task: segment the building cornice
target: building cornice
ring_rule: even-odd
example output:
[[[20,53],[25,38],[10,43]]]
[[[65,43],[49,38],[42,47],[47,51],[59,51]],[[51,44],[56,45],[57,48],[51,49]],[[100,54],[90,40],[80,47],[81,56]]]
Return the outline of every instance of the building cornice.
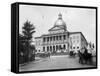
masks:
[[[82,35],[86,42],[88,41],[86,39],[82,32],[69,32],[69,34],[75,34],[80,33]]]
[[[55,35],[59,35],[68,34],[68,32],[61,32],[63,33],[58,33],[50,34],[46,34],[42,35],[42,37],[45,36]]]

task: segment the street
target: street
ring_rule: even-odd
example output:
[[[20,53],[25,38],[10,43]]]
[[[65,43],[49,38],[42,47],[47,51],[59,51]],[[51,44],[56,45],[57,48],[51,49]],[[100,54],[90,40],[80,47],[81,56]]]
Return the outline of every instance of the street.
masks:
[[[82,68],[91,67],[95,67],[91,65],[85,65],[87,64],[81,65],[83,64],[78,63],[78,57],[74,58],[71,58],[67,55],[62,55],[60,56],[51,56],[50,58],[46,57],[48,58],[43,58],[37,61],[34,61],[27,64],[19,67],[19,71],[28,71],[41,70],[55,69],[64,69],[77,68]]]

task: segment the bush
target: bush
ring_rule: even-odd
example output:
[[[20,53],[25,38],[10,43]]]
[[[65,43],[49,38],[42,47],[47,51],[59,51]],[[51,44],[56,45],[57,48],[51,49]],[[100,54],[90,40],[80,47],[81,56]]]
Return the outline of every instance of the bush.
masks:
[[[30,58],[30,61],[34,61],[35,59],[35,54],[32,54]]]

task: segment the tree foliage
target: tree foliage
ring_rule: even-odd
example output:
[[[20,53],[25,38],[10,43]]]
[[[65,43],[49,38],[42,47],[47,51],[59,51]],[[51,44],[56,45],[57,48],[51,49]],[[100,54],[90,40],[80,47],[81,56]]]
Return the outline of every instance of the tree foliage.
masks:
[[[35,33],[35,29],[34,31],[35,28],[33,24],[31,24],[28,20],[24,23],[24,27],[22,27],[23,31],[22,31],[24,36],[28,42],[29,41],[31,44],[32,40],[31,42],[32,38],[32,34]]]
[[[33,54],[33,51],[35,51],[35,47],[36,46],[32,45],[33,40],[32,42],[33,37],[33,33],[35,33],[35,28],[33,24],[31,24],[31,22],[27,20],[24,24],[24,26],[22,28],[22,34],[23,35],[19,34],[19,55],[23,55],[23,57],[25,61],[26,62],[31,60],[33,59],[30,59]],[[34,58],[35,60],[35,55]]]

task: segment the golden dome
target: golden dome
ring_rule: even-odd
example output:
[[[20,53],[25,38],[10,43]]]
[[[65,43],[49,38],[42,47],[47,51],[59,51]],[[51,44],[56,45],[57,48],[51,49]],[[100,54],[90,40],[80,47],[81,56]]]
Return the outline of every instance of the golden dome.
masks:
[[[66,29],[66,24],[63,20],[62,18],[62,14],[60,12],[58,15],[58,18],[54,25],[54,26],[58,26],[63,28]]]
[[[67,24],[63,21],[64,20],[59,19],[55,22],[55,26],[62,26]]]

